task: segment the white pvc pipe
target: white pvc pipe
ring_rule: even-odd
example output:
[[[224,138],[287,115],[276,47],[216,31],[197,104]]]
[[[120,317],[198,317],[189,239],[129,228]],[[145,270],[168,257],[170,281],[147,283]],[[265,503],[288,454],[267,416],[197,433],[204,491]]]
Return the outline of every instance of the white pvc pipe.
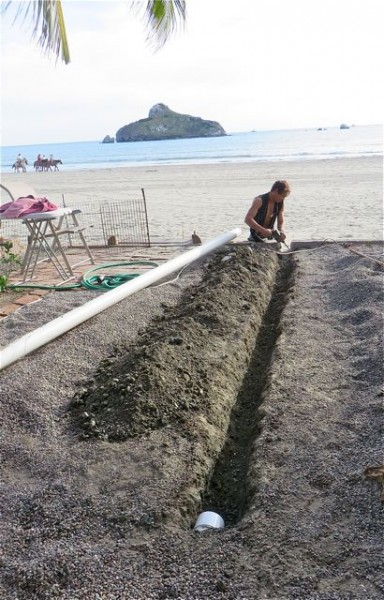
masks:
[[[219,236],[208,242],[168,261],[162,265],[151,270],[107,292],[55,319],[41,327],[19,338],[0,351],[0,370],[56,338],[85,321],[136,292],[156,282],[209,253],[240,235],[242,229],[236,228]]]

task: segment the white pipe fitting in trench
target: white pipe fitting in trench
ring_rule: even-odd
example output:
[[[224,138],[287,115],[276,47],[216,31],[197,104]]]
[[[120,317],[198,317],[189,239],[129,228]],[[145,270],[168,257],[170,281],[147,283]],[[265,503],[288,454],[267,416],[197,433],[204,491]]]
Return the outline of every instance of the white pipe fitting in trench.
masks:
[[[0,351],[0,370],[5,368],[11,364],[85,321],[136,292],[143,289],[209,253],[237,237],[241,232],[241,228],[236,228],[221,235],[206,243],[170,260],[163,264],[118,287],[113,289],[53,320],[41,327],[19,338]]]

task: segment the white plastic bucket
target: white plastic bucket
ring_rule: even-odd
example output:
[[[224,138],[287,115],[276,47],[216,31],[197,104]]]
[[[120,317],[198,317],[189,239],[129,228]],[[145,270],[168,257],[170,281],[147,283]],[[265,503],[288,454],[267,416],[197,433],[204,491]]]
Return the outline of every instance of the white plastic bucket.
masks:
[[[222,517],[218,514],[210,511],[207,511],[200,514],[194,526],[194,530],[199,532],[203,531],[207,529],[219,529],[224,528],[224,521]]]

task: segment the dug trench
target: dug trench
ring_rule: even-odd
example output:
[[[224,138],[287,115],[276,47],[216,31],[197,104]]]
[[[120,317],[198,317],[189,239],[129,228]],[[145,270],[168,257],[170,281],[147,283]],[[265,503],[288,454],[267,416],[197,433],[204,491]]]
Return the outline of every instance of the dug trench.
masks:
[[[262,426],[262,413],[260,409],[273,358],[275,344],[280,332],[280,317],[292,289],[295,265],[291,257],[278,256],[274,252],[245,245],[230,245],[210,256],[203,267],[203,275],[199,283],[187,289],[177,306],[169,307],[142,332],[133,346],[116,348],[114,353],[100,364],[93,377],[78,390],[70,405],[70,422],[81,439],[128,449],[135,439],[143,444],[151,458],[156,475],[151,474],[151,485],[145,485],[145,512],[138,521],[125,505],[123,524],[144,525],[146,529],[170,523],[183,527],[192,527],[200,510],[212,510],[221,514],[227,526],[234,525],[241,520],[256,490],[247,478],[253,447]],[[141,478],[131,473],[131,485],[136,488],[135,497],[145,478],[143,469]]]

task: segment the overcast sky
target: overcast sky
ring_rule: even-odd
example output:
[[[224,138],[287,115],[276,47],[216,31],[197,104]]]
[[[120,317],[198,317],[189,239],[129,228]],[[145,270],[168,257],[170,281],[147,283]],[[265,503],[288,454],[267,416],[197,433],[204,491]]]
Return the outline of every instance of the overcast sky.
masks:
[[[132,10],[130,2],[108,0],[92,1],[62,0],[72,62],[68,66],[44,56],[31,37],[31,32],[24,23],[13,24],[13,12],[2,17],[1,56],[2,113],[2,145],[101,140],[108,134],[114,136],[119,127],[147,116],[152,105],[162,102],[175,111],[218,121],[227,132],[274,129],[338,126],[343,122],[356,125],[381,123],[383,119],[382,75],[384,70],[381,14],[382,0],[210,0],[187,0],[187,24],[157,53],[147,44],[143,20]]]

